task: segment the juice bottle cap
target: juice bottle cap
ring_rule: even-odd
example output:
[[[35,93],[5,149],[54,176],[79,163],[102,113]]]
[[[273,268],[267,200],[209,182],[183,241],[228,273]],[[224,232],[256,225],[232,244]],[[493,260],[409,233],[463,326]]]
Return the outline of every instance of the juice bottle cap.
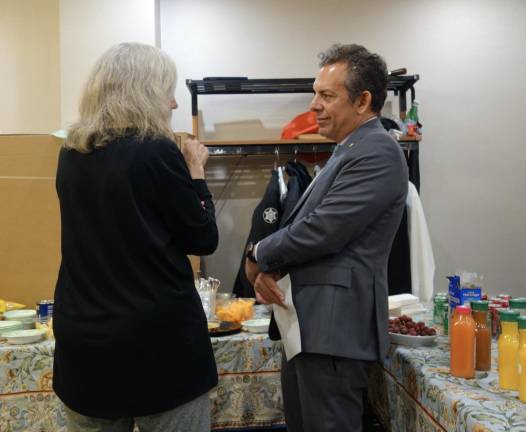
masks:
[[[511,299],[509,300],[509,304],[510,308],[515,309],[526,309],[526,298],[522,297],[524,298],[519,298]]]
[[[456,307],[455,310],[458,314],[466,315],[471,313],[471,309],[467,306],[464,305],[460,305]]]
[[[519,316],[518,319],[518,324],[520,329],[526,329],[526,316]]]
[[[473,310],[474,311],[488,311],[489,305],[488,301],[471,301],[471,307]]]
[[[519,316],[519,312],[512,310],[500,310],[499,313],[499,317],[502,323],[503,322],[517,322],[517,320]]]

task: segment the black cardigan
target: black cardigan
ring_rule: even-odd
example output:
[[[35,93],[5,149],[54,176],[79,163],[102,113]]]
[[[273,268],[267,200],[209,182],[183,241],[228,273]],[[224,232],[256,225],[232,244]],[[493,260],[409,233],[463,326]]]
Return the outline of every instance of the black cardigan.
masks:
[[[148,415],[168,410],[202,395],[217,384],[217,372],[202,305],[195,289],[192,271],[187,254],[204,255],[212,253],[217,247],[218,235],[212,198],[204,180],[192,180],[183,156],[174,143],[167,139],[148,139],[141,141],[130,134],[88,154],[64,149],[60,151],[56,184],[61,213],[62,260],[55,292],[54,327],[56,340],[53,388],[62,401],[73,410],[92,417],[111,418]]]

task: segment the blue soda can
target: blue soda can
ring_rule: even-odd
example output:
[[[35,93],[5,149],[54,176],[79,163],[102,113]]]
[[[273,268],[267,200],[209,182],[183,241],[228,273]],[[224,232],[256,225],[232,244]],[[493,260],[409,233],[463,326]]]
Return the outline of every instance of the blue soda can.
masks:
[[[40,300],[42,301],[37,302],[36,306],[37,316],[38,322],[42,323],[46,323],[51,319],[53,314],[53,310],[54,300]]]

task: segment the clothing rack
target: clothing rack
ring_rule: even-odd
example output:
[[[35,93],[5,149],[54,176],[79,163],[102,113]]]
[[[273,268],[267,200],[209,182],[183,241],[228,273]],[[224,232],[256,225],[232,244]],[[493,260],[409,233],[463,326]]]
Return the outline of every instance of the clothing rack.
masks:
[[[300,140],[286,140],[295,142],[291,143],[285,142],[281,139],[279,143],[254,144],[248,143],[226,143],[220,144],[203,141],[207,146],[210,155],[217,156],[228,156],[233,155],[237,156],[250,155],[266,155],[279,153],[280,154],[300,154],[323,153],[332,152],[336,145],[334,142],[312,142],[308,141],[298,142]],[[418,149],[418,140],[407,140],[405,141],[399,141],[400,146],[403,151],[410,151]]]

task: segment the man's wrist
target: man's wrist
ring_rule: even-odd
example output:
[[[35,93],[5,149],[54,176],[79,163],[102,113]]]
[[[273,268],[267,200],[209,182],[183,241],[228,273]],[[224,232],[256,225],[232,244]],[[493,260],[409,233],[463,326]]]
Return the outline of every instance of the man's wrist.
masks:
[[[255,248],[257,247],[257,243],[256,246],[253,242],[249,242],[247,245],[247,247],[245,253],[245,257],[250,261],[256,264],[257,264],[257,260],[255,252]]]

